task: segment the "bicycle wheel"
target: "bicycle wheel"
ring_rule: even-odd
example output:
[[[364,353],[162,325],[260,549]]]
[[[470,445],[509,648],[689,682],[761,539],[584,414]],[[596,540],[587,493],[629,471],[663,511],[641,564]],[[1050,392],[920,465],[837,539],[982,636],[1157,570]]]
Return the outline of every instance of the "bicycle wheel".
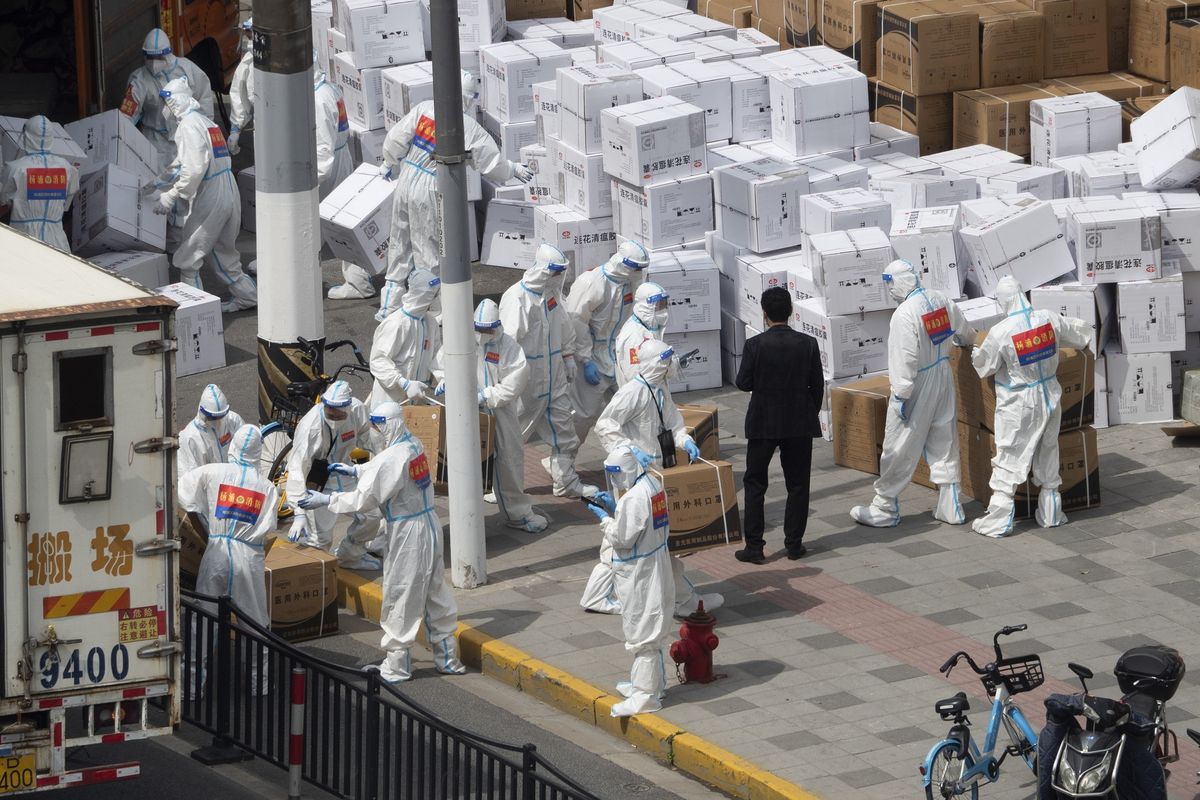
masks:
[[[1030,742],[1015,722],[1006,715],[1002,718],[1009,737],[1013,745],[1018,749],[1021,758],[1033,774],[1037,775],[1037,741]]]
[[[963,774],[973,766],[973,759],[969,753],[961,753],[957,742],[944,742],[935,750],[930,759],[929,782],[926,787],[926,800],[941,800],[966,794],[973,800],[978,800],[978,784],[973,784],[965,791],[958,789],[957,785]]]
[[[285,489],[287,475],[286,466],[292,445],[292,438],[282,427],[268,432],[264,436],[263,450],[260,460],[260,470],[279,490],[279,498],[278,519],[283,520],[291,518],[295,510],[288,504]]]

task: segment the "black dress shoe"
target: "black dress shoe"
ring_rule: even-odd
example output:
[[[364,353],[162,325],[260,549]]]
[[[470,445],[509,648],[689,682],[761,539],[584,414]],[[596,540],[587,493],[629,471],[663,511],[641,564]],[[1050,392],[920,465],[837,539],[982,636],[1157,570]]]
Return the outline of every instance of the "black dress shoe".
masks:
[[[802,545],[800,545],[796,550],[787,552],[787,556],[788,560],[798,560],[804,557],[808,553],[807,548]]]
[[[765,557],[761,550],[742,549],[735,552],[735,557],[738,561],[760,565],[765,563]]]

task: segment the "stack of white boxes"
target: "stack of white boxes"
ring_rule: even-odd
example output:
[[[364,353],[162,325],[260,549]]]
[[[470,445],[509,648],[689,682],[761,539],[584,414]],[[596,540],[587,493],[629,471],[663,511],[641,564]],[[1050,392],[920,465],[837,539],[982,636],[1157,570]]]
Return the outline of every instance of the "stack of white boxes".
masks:
[[[661,285],[669,296],[670,316],[664,339],[680,357],[688,356],[686,365],[681,369],[679,377],[669,384],[673,392],[720,387],[722,380],[721,345],[721,304],[717,266],[704,250],[681,250],[652,253],[647,279]]]

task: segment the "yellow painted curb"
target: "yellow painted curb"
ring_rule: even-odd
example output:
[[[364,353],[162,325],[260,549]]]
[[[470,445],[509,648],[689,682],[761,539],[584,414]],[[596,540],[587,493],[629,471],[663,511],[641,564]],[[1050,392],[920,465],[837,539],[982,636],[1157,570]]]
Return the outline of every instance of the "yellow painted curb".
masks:
[[[611,708],[621,699],[528,654],[466,623],[460,622],[457,631],[461,659],[465,663],[502,682],[581,720],[600,728],[703,782],[743,800],[821,800],[817,796],[764,770],[747,760],[654,714],[617,718],[611,716]],[[351,571],[339,572],[338,604],[370,621],[378,623],[382,604],[381,579],[370,580]]]

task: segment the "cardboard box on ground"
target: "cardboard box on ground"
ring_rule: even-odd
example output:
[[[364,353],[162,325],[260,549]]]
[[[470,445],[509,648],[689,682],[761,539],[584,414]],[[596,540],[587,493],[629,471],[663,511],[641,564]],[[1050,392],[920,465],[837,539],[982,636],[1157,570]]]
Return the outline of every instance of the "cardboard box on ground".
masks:
[[[405,405],[404,410],[405,420],[409,430],[422,444],[431,464],[436,465],[434,484],[436,492],[444,494],[447,489],[447,464],[445,414],[444,408],[437,405]],[[484,484],[484,491],[490,491],[494,466],[495,442],[494,417],[485,413],[479,413],[480,444],[480,461]]]

